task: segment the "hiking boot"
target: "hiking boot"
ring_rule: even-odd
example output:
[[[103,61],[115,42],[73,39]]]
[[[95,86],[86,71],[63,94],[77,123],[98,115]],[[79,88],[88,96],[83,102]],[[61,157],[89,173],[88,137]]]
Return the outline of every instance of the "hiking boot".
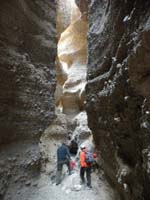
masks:
[[[85,181],[81,180],[80,179],[80,184],[83,185],[85,184]]]
[[[91,185],[87,185],[88,188],[91,189],[92,189],[92,186]]]
[[[68,175],[72,175],[72,172],[69,172]]]
[[[59,185],[60,183],[61,182],[57,182],[56,185]]]

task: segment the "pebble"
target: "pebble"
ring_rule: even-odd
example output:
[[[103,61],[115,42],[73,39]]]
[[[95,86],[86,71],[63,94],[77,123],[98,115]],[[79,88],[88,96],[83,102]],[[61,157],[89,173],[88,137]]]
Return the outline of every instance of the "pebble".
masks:
[[[35,182],[36,183],[34,183],[31,185],[35,187],[39,184]]]
[[[30,181],[26,181],[25,185],[27,186],[31,185],[31,182]]]

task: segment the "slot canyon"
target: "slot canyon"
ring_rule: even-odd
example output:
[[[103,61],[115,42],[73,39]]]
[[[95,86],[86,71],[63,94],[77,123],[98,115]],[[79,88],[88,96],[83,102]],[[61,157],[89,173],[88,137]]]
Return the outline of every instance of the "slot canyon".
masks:
[[[150,86],[150,2],[146,0],[40,0],[33,1],[24,0],[1,0],[0,5],[0,128],[0,200],[76,200],[80,199],[87,200],[150,200]],[[90,150],[97,153],[96,162],[98,167],[92,170],[92,190],[80,183],[80,148],[83,144]],[[71,142],[75,141],[77,145],[76,151],[72,154],[70,148],[71,158],[75,163],[75,168],[68,177],[66,165],[63,168],[61,184],[56,185],[57,165],[57,149],[64,141],[70,147]]]

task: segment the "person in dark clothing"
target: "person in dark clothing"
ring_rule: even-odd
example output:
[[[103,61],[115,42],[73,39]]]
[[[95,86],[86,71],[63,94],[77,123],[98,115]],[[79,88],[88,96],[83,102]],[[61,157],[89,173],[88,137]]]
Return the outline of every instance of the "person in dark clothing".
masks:
[[[71,157],[70,159],[70,155],[69,150],[66,144],[65,143],[61,143],[63,144],[57,149],[57,172],[56,181],[56,185],[60,184],[61,180],[61,176],[64,163],[66,166],[67,164],[69,175],[71,174],[70,161]]]
[[[70,153],[75,155],[76,153],[77,155],[78,148],[78,144],[74,138],[72,141],[71,139],[71,142],[69,146]]]

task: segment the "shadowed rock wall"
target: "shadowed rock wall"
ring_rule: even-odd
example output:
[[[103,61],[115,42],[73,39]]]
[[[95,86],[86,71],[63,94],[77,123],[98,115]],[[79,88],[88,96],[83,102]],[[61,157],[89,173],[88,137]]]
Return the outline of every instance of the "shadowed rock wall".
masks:
[[[0,12],[0,87],[0,91],[1,95],[0,100],[0,143],[7,143],[11,140],[22,138],[26,139],[32,137],[37,137],[50,122],[54,117],[54,103],[55,77],[54,63],[56,54],[56,25],[55,20],[56,16],[55,7],[55,0],[48,1],[48,0],[41,1],[39,0],[35,2],[26,0],[15,1],[7,0],[5,1],[1,1]]]
[[[88,0],[75,0],[76,3],[80,10],[82,14],[82,15],[86,15],[87,17],[88,13]]]
[[[130,1],[126,0],[110,0],[106,1],[92,0],[89,6],[89,23],[88,46],[88,83],[86,89],[87,100],[86,109],[87,109],[89,125],[94,135],[95,142],[101,153],[101,162],[106,174],[110,180],[119,191],[123,199],[148,200],[150,195],[149,189],[150,185],[150,166],[149,162],[150,152],[150,91],[149,87],[150,83],[150,20],[150,2],[146,1],[134,0]]]
[[[31,192],[26,188],[30,185],[31,191],[34,186],[33,179],[37,178],[39,174],[41,159],[38,145],[40,136],[43,131],[51,122],[55,117],[54,111],[55,109],[54,93],[56,84],[55,71],[56,43],[56,0],[39,0],[35,1],[25,0],[2,0],[0,3],[0,178],[0,199],[12,199],[10,200],[24,199],[23,195],[25,192],[24,187],[26,191],[26,195]]]

